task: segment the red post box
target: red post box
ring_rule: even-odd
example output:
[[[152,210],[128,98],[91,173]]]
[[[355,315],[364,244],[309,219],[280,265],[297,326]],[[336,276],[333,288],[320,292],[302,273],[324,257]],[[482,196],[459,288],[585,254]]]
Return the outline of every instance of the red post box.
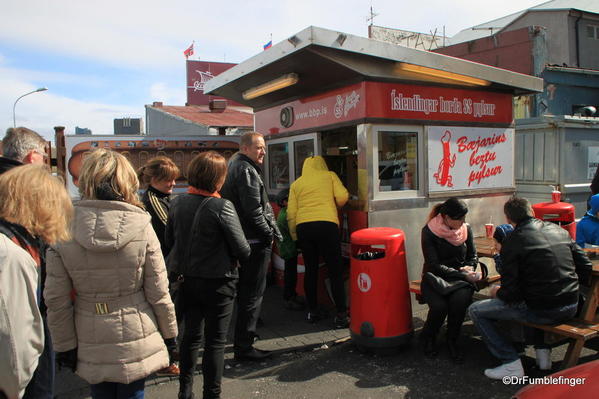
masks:
[[[413,333],[412,317],[405,249],[405,237],[403,231],[399,229],[381,227],[358,230],[351,235],[351,260],[350,283],[351,302],[350,311],[351,319],[350,328],[351,338],[359,349],[376,349],[396,348],[409,341]]]
[[[539,203],[532,205],[533,210],[536,218],[546,221],[553,222],[560,225],[563,228],[568,231],[574,241],[576,237],[575,208],[571,203],[560,202],[560,195],[559,191],[553,191],[552,196],[552,202]]]

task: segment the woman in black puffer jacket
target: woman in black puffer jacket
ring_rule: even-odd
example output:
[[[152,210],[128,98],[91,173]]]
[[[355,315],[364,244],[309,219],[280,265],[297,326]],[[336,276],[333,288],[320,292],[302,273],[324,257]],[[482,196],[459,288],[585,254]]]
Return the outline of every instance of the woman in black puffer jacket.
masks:
[[[423,227],[421,237],[422,249],[424,260],[422,286],[422,295],[429,307],[427,318],[421,334],[421,339],[425,355],[432,358],[437,355],[435,339],[446,317],[448,321],[447,330],[447,346],[451,359],[460,364],[463,360],[463,356],[457,345],[457,341],[466,311],[471,302],[474,289],[473,283],[481,276],[475,272],[478,261],[471,228],[465,221],[465,217],[468,211],[466,204],[453,196],[443,203],[436,205],[431,212],[427,224]],[[439,277],[441,284],[449,283],[452,287],[449,292],[442,292],[441,286],[434,281]]]
[[[172,201],[166,231],[166,245],[170,251],[168,261],[170,271],[184,275],[180,293],[183,297],[183,314],[185,325],[180,351],[180,382],[179,399],[193,398],[193,377],[204,326],[205,342],[202,364],[204,384],[203,398],[220,398],[224,359],[224,349],[234,304],[238,275],[237,260],[245,260],[250,255],[250,246],[246,240],[233,204],[229,201],[221,198],[218,192],[224,183],[227,167],[225,158],[212,150],[198,155],[190,162],[187,174],[190,186],[187,194],[180,195]]]

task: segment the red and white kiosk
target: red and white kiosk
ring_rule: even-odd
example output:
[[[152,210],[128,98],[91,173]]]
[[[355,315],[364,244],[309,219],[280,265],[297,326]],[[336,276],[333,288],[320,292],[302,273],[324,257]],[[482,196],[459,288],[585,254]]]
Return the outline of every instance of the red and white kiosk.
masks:
[[[433,205],[451,196],[459,196],[467,202],[470,210],[467,219],[477,236],[484,235],[484,223],[504,224],[503,203],[515,192],[514,169],[514,126],[512,110],[512,96],[543,91],[541,79],[439,54],[400,46],[316,27],[309,27],[300,32],[213,78],[205,84],[205,92],[221,96],[255,108],[255,130],[266,135],[267,153],[264,178],[270,194],[274,195],[299,177],[304,159],[313,155],[323,155],[330,169],[336,172],[350,192],[350,202],[342,212],[343,237],[347,242],[351,232],[363,227],[394,227],[404,230],[410,278],[417,278],[421,270],[420,232]]]

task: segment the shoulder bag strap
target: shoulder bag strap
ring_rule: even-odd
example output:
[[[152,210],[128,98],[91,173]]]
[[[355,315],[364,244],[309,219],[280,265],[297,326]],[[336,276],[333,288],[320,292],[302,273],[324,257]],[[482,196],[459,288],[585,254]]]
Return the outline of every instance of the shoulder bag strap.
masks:
[[[185,255],[183,259],[183,265],[187,265],[187,263],[190,257],[191,250],[193,243],[193,239],[199,231],[199,222],[201,211],[208,202],[212,197],[205,197],[202,201],[195,212],[191,227],[191,230],[185,251]]]

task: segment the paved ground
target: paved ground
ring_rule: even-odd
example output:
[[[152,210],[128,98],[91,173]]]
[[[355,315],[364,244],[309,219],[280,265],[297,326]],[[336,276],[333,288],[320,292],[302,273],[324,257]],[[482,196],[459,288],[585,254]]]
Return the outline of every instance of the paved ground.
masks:
[[[263,349],[276,350],[275,356],[261,363],[239,363],[232,360],[232,345],[227,345],[225,377],[223,383],[223,398],[341,398],[345,399],[392,398],[509,398],[522,386],[512,386],[488,380],[482,373],[483,369],[498,364],[488,352],[469,320],[465,324],[463,330],[463,344],[468,348],[465,365],[457,366],[449,361],[446,351],[442,351],[438,359],[433,361],[425,359],[418,350],[415,340],[396,354],[384,356],[360,353],[348,340],[348,329],[334,330],[331,318],[312,325],[304,321],[304,313],[283,310],[280,287],[270,286],[267,291],[262,313],[265,324],[259,331],[262,340],[256,345]],[[89,389],[86,383],[69,372],[61,371],[57,377],[57,399],[80,399],[89,397]],[[162,377],[152,377],[146,383],[146,398],[177,398],[178,380]],[[528,349],[524,362],[527,375],[534,377],[550,374],[535,369],[532,349]],[[420,305],[414,305],[414,326],[419,330],[426,314],[426,308]],[[562,346],[553,350],[554,372],[559,368],[559,361],[563,356],[566,348]],[[584,348],[581,363],[599,358],[597,351]],[[199,373],[195,380],[194,390],[197,398],[201,398],[202,377]]]

